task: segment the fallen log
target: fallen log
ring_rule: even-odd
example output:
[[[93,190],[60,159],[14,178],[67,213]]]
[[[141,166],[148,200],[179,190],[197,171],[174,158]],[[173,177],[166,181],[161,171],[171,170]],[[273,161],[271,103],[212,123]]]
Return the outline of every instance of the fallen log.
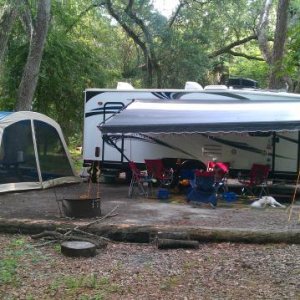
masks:
[[[165,239],[182,240],[191,240],[190,235],[188,232],[180,231],[158,231],[156,237],[154,238]]]
[[[169,249],[186,248],[195,249],[199,248],[199,242],[194,240],[183,240],[167,239],[163,239],[157,238],[157,242],[156,240],[158,250],[159,249]]]
[[[37,239],[46,238],[58,241],[58,242],[71,241],[77,241],[88,242],[93,244],[98,248],[104,248],[107,246],[108,242],[106,238],[103,238],[99,236],[93,235],[93,237],[87,237],[82,235],[72,234],[73,235],[69,234],[68,235],[64,234],[54,231],[43,231],[43,232],[31,236],[31,238],[37,240]]]

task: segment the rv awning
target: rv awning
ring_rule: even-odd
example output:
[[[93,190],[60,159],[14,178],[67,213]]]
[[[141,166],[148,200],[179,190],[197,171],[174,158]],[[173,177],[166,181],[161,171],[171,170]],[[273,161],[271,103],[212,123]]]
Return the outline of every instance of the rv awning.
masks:
[[[220,101],[207,102],[195,100],[170,101],[154,100],[135,100],[122,111],[118,113],[99,127],[103,134],[114,133],[200,133],[211,132],[209,133],[228,132],[279,131],[291,131],[300,129],[300,101],[232,101],[228,102]]]

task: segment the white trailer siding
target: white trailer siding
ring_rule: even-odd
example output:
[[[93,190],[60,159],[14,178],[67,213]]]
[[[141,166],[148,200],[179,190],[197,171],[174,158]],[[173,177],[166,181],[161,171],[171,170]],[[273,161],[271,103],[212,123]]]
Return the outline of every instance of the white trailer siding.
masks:
[[[271,133],[266,136],[254,136],[247,133],[198,134],[164,134],[156,135],[128,134],[120,135],[114,140],[119,148],[121,149],[128,159],[138,162],[143,163],[144,159],[159,158],[169,158],[196,159],[205,163],[213,159],[229,162],[233,169],[250,169],[253,162],[273,165],[276,173],[296,173],[299,162],[299,135],[297,131],[291,132]],[[84,128],[83,157],[85,162],[99,162],[103,166],[111,167],[115,164],[118,169],[127,164],[125,157],[114,147],[104,142],[98,125],[100,125],[134,100],[153,99],[160,99],[164,101],[171,99],[178,99],[214,101],[234,101],[238,100],[253,101],[276,101],[293,100],[300,101],[300,96],[292,94],[242,90],[189,90],[129,90],[87,89],[85,93],[85,109]],[[99,155],[96,154],[99,149]]]

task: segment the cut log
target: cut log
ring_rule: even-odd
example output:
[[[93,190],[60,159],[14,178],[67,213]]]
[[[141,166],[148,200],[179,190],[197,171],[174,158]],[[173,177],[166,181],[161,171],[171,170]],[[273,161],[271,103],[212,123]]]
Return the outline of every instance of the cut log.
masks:
[[[158,237],[157,241],[157,245],[158,249],[169,249],[186,248],[190,248],[195,249],[199,248],[199,242],[194,240],[184,240],[166,239],[159,239]]]
[[[165,239],[182,240],[190,240],[190,236],[188,232],[178,231],[169,231],[163,232],[165,231],[160,231],[158,232],[157,233],[156,238],[161,239]]]
[[[96,245],[92,243],[83,241],[66,241],[61,244],[61,251],[64,255],[74,257],[91,257],[96,255]]]

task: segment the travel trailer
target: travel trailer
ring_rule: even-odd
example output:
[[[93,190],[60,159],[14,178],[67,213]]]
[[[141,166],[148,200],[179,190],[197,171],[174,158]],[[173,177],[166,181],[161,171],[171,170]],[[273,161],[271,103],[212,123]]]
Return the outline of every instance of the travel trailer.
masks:
[[[131,85],[126,84],[120,89],[86,89],[85,94],[85,109],[83,154],[85,166],[97,163],[103,171],[107,170],[128,171],[128,161],[131,160],[143,165],[145,159],[163,158],[168,164],[174,164],[179,161],[183,161],[193,169],[203,165],[212,160],[224,161],[229,162],[233,173],[250,169],[253,162],[269,164],[273,175],[279,177],[295,177],[299,169],[300,149],[299,145],[300,111],[300,95],[295,94],[247,89],[234,90],[223,86],[208,86],[203,88],[195,83],[188,82],[185,89],[180,90],[172,89],[133,89]]]

